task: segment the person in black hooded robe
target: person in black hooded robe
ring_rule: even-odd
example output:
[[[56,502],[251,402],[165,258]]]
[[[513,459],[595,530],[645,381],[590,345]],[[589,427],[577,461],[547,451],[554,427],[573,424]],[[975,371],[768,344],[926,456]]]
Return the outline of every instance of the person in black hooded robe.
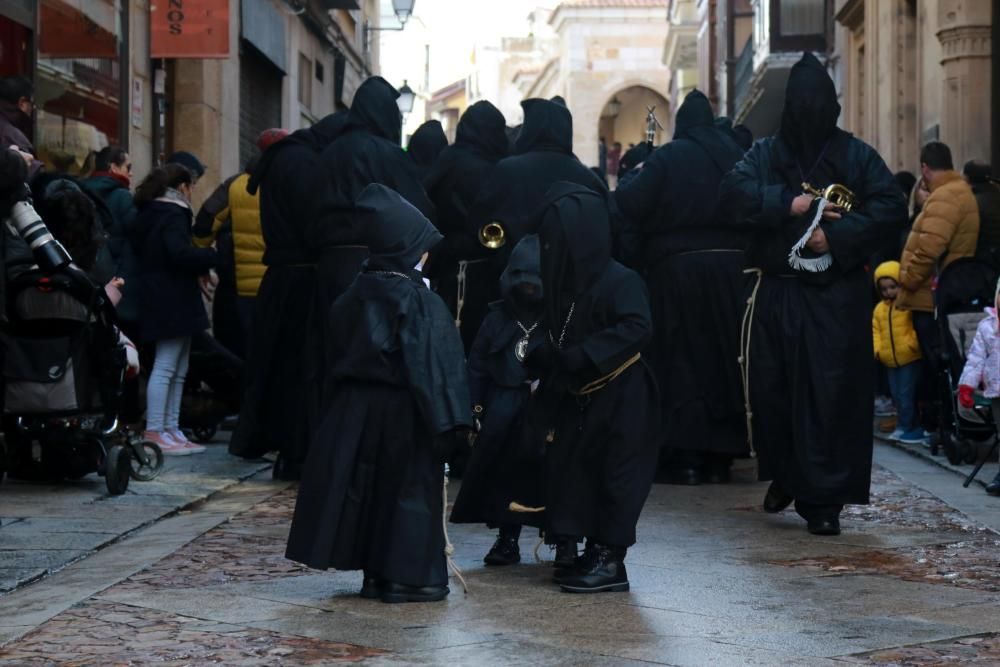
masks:
[[[441,600],[448,594],[443,513],[444,456],[458,433],[467,433],[473,423],[463,351],[455,326],[442,300],[427,288],[413,267],[442,236],[414,206],[385,186],[373,184],[359,195],[355,214],[370,254],[363,271],[329,311],[329,334],[339,354],[331,361],[330,373],[334,382],[303,476],[287,546],[286,557],[317,569],[365,570],[362,596],[392,602]]]
[[[587,548],[570,566],[557,570],[556,581],[568,592],[625,591],[629,586],[624,561],[627,549],[636,542],[636,524],[652,484],[658,455],[659,399],[654,376],[640,356],[652,336],[652,324],[646,287],[639,275],[610,258],[611,237],[609,215],[604,197],[576,184],[558,183],[551,188],[543,205],[540,238],[544,309],[545,342],[528,357],[529,367],[541,369],[539,420],[547,443],[547,469],[545,493],[548,537],[587,537]]]
[[[750,300],[746,366],[749,376],[748,410],[752,410],[752,442],[759,455],[759,479],[772,481],[763,504],[767,512],[779,512],[793,502],[813,534],[830,535],[840,532],[839,515],[844,504],[866,504],[869,500],[874,390],[871,368],[870,284],[863,265],[880,244],[898,231],[898,222],[905,219],[906,203],[888,168],[873,148],[836,127],[840,109],[833,83],[822,64],[808,52],[790,71],[780,130],[776,136],[757,141],[724,181],[721,191],[725,219],[738,223],[751,234],[747,263],[761,272]],[[802,191],[804,182],[821,189],[836,182],[847,187],[857,196],[853,211],[838,210]]]
[[[298,479],[311,436],[307,426],[307,407],[302,398],[306,393],[309,361],[307,340],[309,331],[308,323],[315,293],[317,253],[307,240],[307,229],[319,216],[316,193],[322,190],[320,155],[346,121],[346,112],[339,112],[328,116],[309,128],[299,130],[271,146],[261,157],[248,183],[248,192],[260,192],[261,227],[266,246],[263,261],[267,267],[255,302],[248,342],[244,394],[239,421],[229,445],[229,452],[247,458],[255,458],[276,449],[279,453],[274,472],[279,479]]]
[[[550,187],[560,181],[576,183],[607,197],[607,185],[574,155],[572,146],[573,118],[566,105],[543,99],[528,99],[521,103],[524,113],[524,121],[517,138],[514,155],[501,160],[473,207],[469,225],[478,233],[488,223],[499,222],[505,232],[505,243],[493,256],[493,268],[487,284],[496,284],[514,246],[526,235],[537,232],[537,211]]]
[[[536,235],[528,235],[518,243],[501,278],[502,301],[492,306],[477,336],[468,360],[469,385],[475,412],[481,424],[451,516],[453,523],[484,523],[499,530],[499,537],[484,559],[486,565],[510,565],[520,561],[519,539],[522,523],[544,528],[543,514],[539,512],[511,511],[511,507],[535,508],[545,505],[540,501],[543,454],[533,441],[525,421],[533,384],[538,378],[523,362],[545,340],[540,326],[543,294],[540,273],[539,242]]]
[[[499,110],[487,101],[480,101],[469,107],[462,116],[457,127],[455,143],[444,150],[424,181],[425,188],[436,209],[438,228],[445,238],[431,253],[426,272],[437,291],[448,305],[459,324],[465,348],[468,352],[492,301],[500,299],[489,262],[492,253],[479,242],[479,230],[470,225],[470,212],[477,196],[486,185],[497,163],[509,154],[505,120]]]
[[[326,180],[314,197],[322,196],[320,215],[310,229],[309,240],[319,253],[315,310],[311,320],[311,334],[317,342],[311,349],[315,357],[309,378],[309,429],[314,431],[320,418],[318,411],[323,404],[327,381],[324,370],[330,367],[332,350],[326,345],[329,307],[354,280],[368,254],[363,238],[366,232],[355,214],[354,205],[363,190],[370,184],[378,183],[395,190],[433,222],[435,210],[426,195],[413,162],[401,148],[401,116],[397,103],[398,91],[384,79],[376,76],[365,80],[356,93],[344,127],[322,154],[321,167]]]
[[[432,169],[440,155],[448,146],[448,139],[439,120],[431,120],[420,125],[410,138],[407,147],[407,153],[417,170],[419,177],[423,180]]]
[[[651,294],[655,338],[648,355],[662,391],[667,481],[682,484],[728,481],[732,458],[747,451],[742,379],[738,363],[740,319],[744,300],[745,237],[718,215],[718,189],[723,178],[744,154],[726,127],[716,122],[708,98],[698,90],[689,93],[677,113],[673,141],[660,147],[646,161],[642,171],[615,191],[616,204],[637,228],[642,256],[640,260]]]

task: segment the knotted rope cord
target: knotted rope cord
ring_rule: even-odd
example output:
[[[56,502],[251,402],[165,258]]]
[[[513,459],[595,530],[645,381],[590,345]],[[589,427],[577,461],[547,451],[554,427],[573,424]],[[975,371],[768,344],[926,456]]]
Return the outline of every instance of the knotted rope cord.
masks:
[[[615,370],[600,378],[584,385],[579,390],[572,392],[578,396],[585,396],[599,391],[616,379],[630,367],[641,359],[641,353],[636,353]]]
[[[456,299],[456,310],[455,321],[456,327],[461,328],[461,318],[466,296],[467,270],[469,262],[461,259],[458,264]]]
[[[445,543],[445,553],[447,564],[454,575],[461,583],[465,594],[469,592],[468,586],[461,570],[453,558],[455,551],[454,545],[450,541],[447,525],[448,491],[449,478],[446,472],[444,476],[443,489],[442,522],[443,532]]]
[[[741,326],[739,363],[742,377],[747,434],[747,442],[752,457],[756,456],[753,440],[753,433],[752,429],[753,415],[750,397],[750,349],[756,303],[759,290],[762,283],[763,273],[758,267],[744,270],[744,274],[755,274],[755,283],[750,296],[748,299]]]

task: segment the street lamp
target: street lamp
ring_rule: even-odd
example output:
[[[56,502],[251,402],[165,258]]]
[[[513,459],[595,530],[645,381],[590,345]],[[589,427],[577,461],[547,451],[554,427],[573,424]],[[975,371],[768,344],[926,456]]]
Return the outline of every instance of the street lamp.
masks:
[[[622,106],[621,102],[614,96],[611,101],[607,103],[605,110],[606,112],[605,117],[615,117],[620,113]]]
[[[404,84],[398,89],[399,97],[397,98],[397,102],[400,112],[405,115],[412,112],[416,96],[414,92],[408,85],[407,80],[404,79]]]
[[[392,0],[393,10],[400,25],[397,27],[372,27],[366,18],[364,29],[364,49],[366,53],[369,49],[370,43],[370,33],[377,31],[401,31],[405,29],[405,25],[412,15],[415,3],[415,0]]]

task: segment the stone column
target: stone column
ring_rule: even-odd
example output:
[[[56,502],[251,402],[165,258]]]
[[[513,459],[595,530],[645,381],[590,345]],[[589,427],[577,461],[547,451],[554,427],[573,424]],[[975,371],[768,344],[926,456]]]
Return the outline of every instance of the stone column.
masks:
[[[957,0],[941,0],[939,6],[939,30],[937,35],[942,47],[942,104],[941,140],[950,146],[958,169],[968,159],[989,160],[991,135],[991,3],[983,1]]]

